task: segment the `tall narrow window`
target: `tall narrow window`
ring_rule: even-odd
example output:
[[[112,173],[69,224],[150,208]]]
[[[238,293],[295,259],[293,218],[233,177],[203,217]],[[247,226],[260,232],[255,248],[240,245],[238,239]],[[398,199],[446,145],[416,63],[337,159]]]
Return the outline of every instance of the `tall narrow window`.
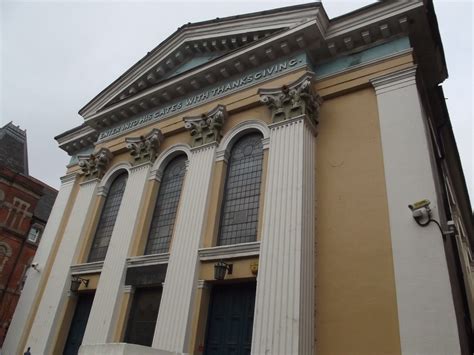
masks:
[[[182,155],[172,160],[166,167],[163,174],[153,215],[147,243],[144,255],[150,254],[165,253],[169,251],[170,244],[174,226],[182,186],[186,170],[186,156]]]
[[[225,245],[242,243],[255,241],[257,236],[258,217],[260,190],[262,173],[263,153],[262,139],[261,135],[256,133],[244,136],[238,141],[234,145],[230,153],[226,182],[225,186],[220,228],[218,241],[218,245]]]
[[[101,261],[105,259],[110,240],[116,220],[122,199],[128,177],[127,173],[123,173],[115,178],[111,185],[105,202],[92,245],[88,260],[90,262]]]

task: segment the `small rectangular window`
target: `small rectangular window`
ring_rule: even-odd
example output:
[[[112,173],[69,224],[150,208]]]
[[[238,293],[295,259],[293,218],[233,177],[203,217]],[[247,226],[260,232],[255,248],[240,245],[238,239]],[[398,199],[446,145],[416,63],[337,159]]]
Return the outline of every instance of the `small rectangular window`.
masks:
[[[32,226],[30,229],[27,239],[29,242],[33,243],[37,243],[41,234],[41,229],[35,226]]]

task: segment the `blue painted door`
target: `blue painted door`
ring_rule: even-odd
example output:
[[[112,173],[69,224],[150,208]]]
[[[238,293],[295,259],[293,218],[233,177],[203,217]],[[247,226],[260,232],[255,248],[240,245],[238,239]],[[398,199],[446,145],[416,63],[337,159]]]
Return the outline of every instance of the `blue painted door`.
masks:
[[[74,355],[78,354],[79,347],[81,346],[83,337],[91,309],[94,297],[94,292],[89,294],[83,294],[79,295],[76,306],[75,311],[71,324],[67,340],[65,346],[64,350],[63,355]]]
[[[250,354],[255,297],[255,282],[248,283],[225,285],[214,285],[211,296],[208,319],[208,323],[206,339],[205,354],[210,355],[239,355]]]

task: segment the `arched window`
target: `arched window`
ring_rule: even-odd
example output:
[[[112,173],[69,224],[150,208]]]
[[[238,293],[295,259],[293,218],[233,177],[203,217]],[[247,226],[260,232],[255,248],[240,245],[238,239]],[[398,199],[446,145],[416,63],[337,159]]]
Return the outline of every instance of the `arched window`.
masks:
[[[110,240],[116,220],[127,181],[128,176],[126,172],[124,172],[117,176],[111,185],[103,207],[102,211],[92,245],[88,260],[90,262],[101,261],[105,259]]]
[[[1,272],[4,268],[9,259],[12,255],[12,249],[9,244],[8,244],[4,242],[0,242],[0,270]]]
[[[173,159],[166,167],[163,174],[152,219],[147,243],[144,255],[150,254],[165,253],[169,251],[170,244],[178,206],[181,191],[186,170],[186,156],[182,155]]]
[[[231,150],[228,165],[221,216],[221,220],[218,241],[218,245],[225,245],[242,243],[255,241],[257,236],[259,202],[263,160],[263,151],[262,138],[259,133],[253,133],[244,136],[235,143]]]

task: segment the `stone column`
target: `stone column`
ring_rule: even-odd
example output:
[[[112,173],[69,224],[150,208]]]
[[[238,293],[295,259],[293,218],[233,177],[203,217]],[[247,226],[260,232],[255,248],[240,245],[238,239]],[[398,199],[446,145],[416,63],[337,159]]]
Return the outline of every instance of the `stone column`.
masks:
[[[433,224],[423,228],[416,224],[407,205],[425,198],[430,200],[434,218],[438,220],[438,205],[434,179],[434,170],[432,164],[426,119],[416,86],[416,66],[395,72],[372,80],[377,98],[386,182],[396,287],[402,354],[460,354],[457,326],[443,242],[437,226]]]
[[[48,279],[26,345],[31,347],[31,352],[35,354],[51,354],[58,329],[61,326],[62,314],[65,308],[70,287],[70,267],[76,258],[86,222],[89,216],[90,210],[96,194],[96,188],[98,183],[98,179],[94,179],[81,183],[76,199],[71,211],[71,217],[68,221]],[[63,211],[63,201],[57,208],[61,211],[56,212],[59,216]]]
[[[305,75],[295,83],[280,90],[261,90],[262,101],[270,106],[274,122],[270,127],[270,141],[261,244],[252,341],[252,354],[314,354],[314,279],[315,189],[315,128],[320,98],[311,91],[311,76]],[[280,101],[274,102],[275,96]]]
[[[60,229],[63,224],[66,217],[65,212],[70,201],[71,196],[76,178],[76,174],[70,174],[61,178],[61,185],[46,226],[34,258],[33,263],[37,263],[39,272],[29,267],[25,283],[19,301],[2,348],[2,351],[6,354],[10,354],[23,353],[26,339],[31,328],[31,319],[35,316],[38,304],[42,294],[51,269],[56,252],[62,237],[59,233]]]
[[[193,304],[197,285],[198,257],[198,248],[200,247],[205,225],[210,184],[215,160],[216,143],[210,143],[192,149],[184,184],[180,199],[181,201],[178,211],[168,267],[152,346],[159,349],[178,352],[187,352],[189,346]]]
[[[142,201],[151,164],[147,162],[131,168],[119,210],[102,270],[100,280],[97,288],[88,322],[82,343],[86,345],[107,343],[113,341],[120,302],[123,295],[124,282],[126,273],[126,259],[129,253]]]

